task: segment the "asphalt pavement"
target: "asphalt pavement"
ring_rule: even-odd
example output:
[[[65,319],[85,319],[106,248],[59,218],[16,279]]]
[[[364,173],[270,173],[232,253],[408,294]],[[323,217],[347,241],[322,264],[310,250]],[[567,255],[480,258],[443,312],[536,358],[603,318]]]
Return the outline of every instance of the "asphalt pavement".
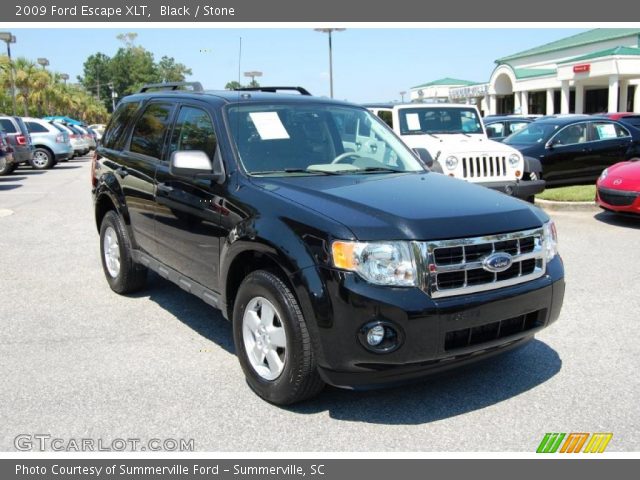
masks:
[[[63,439],[100,439],[107,444],[114,439],[191,439],[197,451],[505,451],[534,452],[546,432],[613,432],[608,451],[640,451],[640,296],[636,293],[640,282],[640,219],[619,218],[605,212],[554,212],[566,269],[567,290],[561,318],[528,346],[461,371],[408,386],[376,391],[356,392],[327,388],[317,399],[288,408],[275,407],[259,399],[247,386],[234,353],[231,327],[216,310],[159,277],[151,275],[148,290],[130,297],[118,296],[109,289],[100,264],[98,239],[91,202],[89,156],[58,165],[46,173],[22,168],[9,177],[0,177],[0,451],[15,451],[15,436],[41,434]]]

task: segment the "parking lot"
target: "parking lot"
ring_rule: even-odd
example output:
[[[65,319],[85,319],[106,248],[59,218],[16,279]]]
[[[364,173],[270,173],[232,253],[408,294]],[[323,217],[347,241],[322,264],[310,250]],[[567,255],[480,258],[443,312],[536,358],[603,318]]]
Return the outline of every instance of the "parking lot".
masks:
[[[81,157],[44,172],[22,167],[12,175],[0,178],[0,405],[0,451],[14,450],[14,437],[20,434],[47,434],[63,438],[192,438],[198,451],[535,451],[545,432],[613,432],[608,451],[638,451],[640,447],[640,375],[640,300],[636,290],[640,280],[639,219],[621,218],[601,212],[561,212],[553,214],[560,236],[560,251],[566,266],[567,293],[560,320],[524,348],[461,371],[410,386],[367,392],[353,392],[328,388],[316,400],[282,409],[261,401],[247,386],[234,353],[231,328],[216,310],[157,276],[151,276],[148,290],[127,298],[112,293],[103,277],[90,193],[90,157]]]

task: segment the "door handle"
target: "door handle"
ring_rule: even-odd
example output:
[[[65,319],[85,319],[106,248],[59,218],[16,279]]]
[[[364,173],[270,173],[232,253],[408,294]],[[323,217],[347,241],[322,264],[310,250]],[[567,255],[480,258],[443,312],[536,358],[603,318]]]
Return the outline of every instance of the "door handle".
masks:
[[[164,183],[160,183],[158,184],[157,185],[157,191],[163,193],[169,193],[173,191],[174,189],[173,187]]]
[[[124,167],[120,167],[115,170],[115,173],[122,178],[126,177],[129,174],[126,168]]]

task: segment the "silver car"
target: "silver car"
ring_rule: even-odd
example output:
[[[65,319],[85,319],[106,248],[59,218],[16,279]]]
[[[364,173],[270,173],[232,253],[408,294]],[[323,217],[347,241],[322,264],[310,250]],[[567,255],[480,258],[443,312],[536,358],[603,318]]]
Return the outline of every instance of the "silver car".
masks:
[[[32,139],[32,142],[35,148],[32,159],[29,161],[34,169],[46,169],[50,168],[58,162],[67,160],[73,156],[74,151],[67,132],[62,132],[49,122],[41,119],[29,117],[23,117],[24,122]]]
[[[73,127],[55,121],[51,123],[62,132],[66,131],[68,133],[74,152],[74,156],[80,156],[84,155],[89,152],[90,148],[87,140],[78,130],[74,130]]]

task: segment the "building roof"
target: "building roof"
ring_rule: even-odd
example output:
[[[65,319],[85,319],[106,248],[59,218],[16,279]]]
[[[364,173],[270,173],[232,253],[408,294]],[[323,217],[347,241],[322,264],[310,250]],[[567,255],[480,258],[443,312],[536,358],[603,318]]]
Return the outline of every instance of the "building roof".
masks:
[[[623,56],[640,56],[640,48],[626,47],[620,46],[613,48],[607,49],[594,52],[580,56],[568,59],[558,63],[562,64],[588,60],[610,56],[614,56],[618,55]]]
[[[433,86],[466,86],[475,84],[476,82],[466,80],[456,79],[447,77],[440,79],[436,80],[423,84],[417,86],[411,87],[412,89],[428,87]]]
[[[640,29],[636,28],[600,28],[584,32],[536,47],[497,59],[495,62],[499,64],[506,63],[512,60],[566,49],[579,46],[635,35],[640,35]]]
[[[517,79],[523,79],[557,74],[557,69],[548,69],[526,68],[522,68],[520,69],[513,69]]]

